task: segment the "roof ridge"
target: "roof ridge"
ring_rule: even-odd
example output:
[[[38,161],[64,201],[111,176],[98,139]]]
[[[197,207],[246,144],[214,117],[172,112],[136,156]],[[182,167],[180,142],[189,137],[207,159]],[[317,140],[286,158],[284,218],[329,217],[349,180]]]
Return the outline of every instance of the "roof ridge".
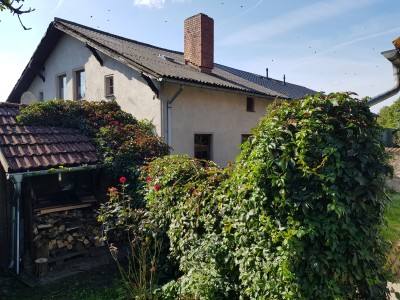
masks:
[[[54,21],[54,22],[65,23],[72,25],[81,27],[85,29],[91,30],[105,35],[111,37],[138,44],[142,46],[145,46],[150,47],[155,49],[169,52],[173,52],[174,54],[178,54],[183,55],[184,53],[180,51],[173,50],[161,47],[156,46],[148,43],[140,42],[140,41],[121,36],[97,29],[71,21],[64,19],[56,17],[55,16]]]

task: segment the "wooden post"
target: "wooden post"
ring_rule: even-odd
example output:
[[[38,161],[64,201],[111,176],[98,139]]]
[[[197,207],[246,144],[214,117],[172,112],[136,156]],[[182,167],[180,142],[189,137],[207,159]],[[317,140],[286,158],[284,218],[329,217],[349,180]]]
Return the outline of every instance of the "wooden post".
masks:
[[[36,276],[39,278],[43,278],[47,273],[48,259],[46,258],[39,258],[35,260],[36,268]]]

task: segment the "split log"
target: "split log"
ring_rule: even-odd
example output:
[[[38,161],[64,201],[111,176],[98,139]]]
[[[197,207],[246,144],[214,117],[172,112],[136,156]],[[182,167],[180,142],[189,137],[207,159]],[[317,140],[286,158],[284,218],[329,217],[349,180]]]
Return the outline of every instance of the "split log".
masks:
[[[40,224],[36,226],[38,227],[37,228],[40,230],[52,228],[52,225],[50,224]]]
[[[47,258],[39,258],[35,260],[36,268],[36,275],[38,278],[42,278],[47,274],[47,270],[48,262]]]
[[[62,226],[61,224],[58,228],[58,231],[61,233],[65,231],[66,227],[63,223]]]

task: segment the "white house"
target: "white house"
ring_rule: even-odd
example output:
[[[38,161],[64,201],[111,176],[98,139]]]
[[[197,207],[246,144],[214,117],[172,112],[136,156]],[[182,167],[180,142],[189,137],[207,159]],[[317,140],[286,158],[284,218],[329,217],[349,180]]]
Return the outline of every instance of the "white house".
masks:
[[[264,115],[268,104],[276,98],[285,99],[300,98],[315,91],[308,88],[243,71],[214,63],[214,20],[203,14],[199,14],[185,20],[184,41],[184,53],[173,51],[142,43],[57,18],[49,26],[46,33],[8,98],[7,102],[24,103],[58,98],[78,100],[85,99],[90,101],[115,99],[123,109],[138,118],[152,120],[159,135],[173,147],[173,153],[183,153],[200,158],[213,159],[217,164],[225,165],[238,154],[240,144],[249,134],[251,129],[257,125],[260,117]]]

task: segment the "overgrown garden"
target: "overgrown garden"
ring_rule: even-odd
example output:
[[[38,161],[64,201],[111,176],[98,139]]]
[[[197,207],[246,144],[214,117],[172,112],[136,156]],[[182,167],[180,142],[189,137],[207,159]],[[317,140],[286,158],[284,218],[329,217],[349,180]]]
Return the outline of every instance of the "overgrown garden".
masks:
[[[251,138],[242,146],[242,151],[232,166],[222,169],[211,162],[199,161],[183,155],[165,156],[169,148],[153,135],[150,125],[141,123],[119,110],[115,103],[85,104],[80,109],[70,102],[50,104],[34,104],[22,112],[21,120],[30,123],[60,126],[57,113],[68,114],[69,123],[63,126],[79,128],[93,137],[106,164],[121,177],[119,187],[109,188],[110,201],[101,207],[99,217],[108,232],[110,250],[118,261],[116,244],[111,244],[114,231],[122,231],[128,239],[129,269],[121,268],[130,298],[143,299],[387,299],[388,291],[386,287],[388,275],[385,265],[388,246],[381,234],[383,216],[388,200],[385,190],[385,178],[391,174],[387,155],[380,139],[380,128],[363,100],[352,98],[350,94],[311,95],[304,99],[275,104],[261,121]],[[85,110],[86,105],[113,106],[112,119],[108,109],[100,113],[92,108]]]

